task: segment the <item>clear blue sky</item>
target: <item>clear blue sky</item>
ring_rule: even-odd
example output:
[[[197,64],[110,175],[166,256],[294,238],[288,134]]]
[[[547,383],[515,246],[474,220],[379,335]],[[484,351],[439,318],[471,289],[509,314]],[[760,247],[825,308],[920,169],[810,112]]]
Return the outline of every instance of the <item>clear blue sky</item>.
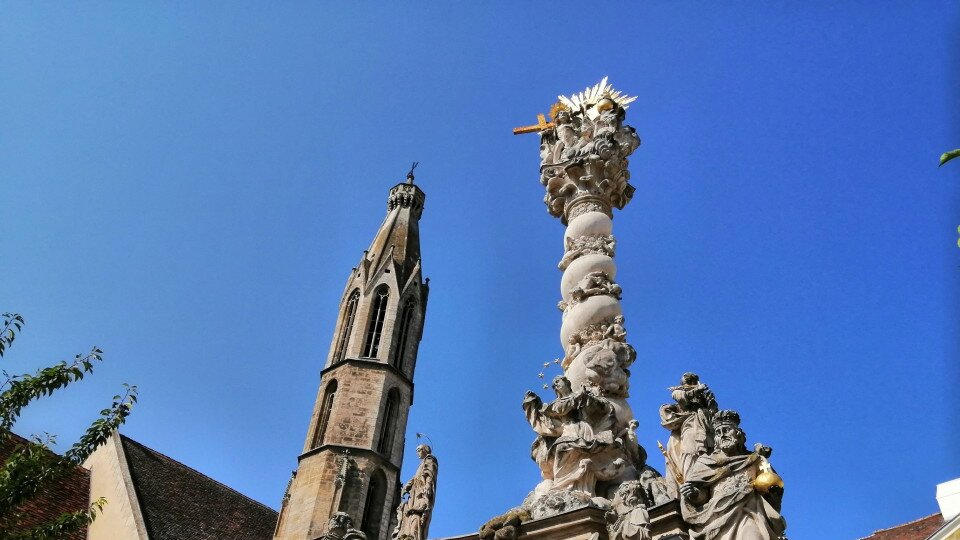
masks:
[[[610,4],[517,2],[263,3],[5,3],[0,18],[0,309],[23,313],[28,325],[3,365],[21,373],[100,345],[108,358],[91,378],[29,408],[17,429],[22,433],[52,432],[71,442],[125,381],[140,385],[142,398],[124,433],[276,508],[303,442],[344,281],[384,216],[387,191],[415,159],[427,202],[421,226],[425,274],[432,280],[403,477],[413,474],[413,432],[429,433],[440,460],[440,486],[432,537],[467,532],[521,500],[539,479],[528,449],[533,436],[518,406],[525,390],[538,388],[538,366],[560,354],[558,297],[562,226],[542,206],[536,136],[514,137],[509,130],[545,112],[557,94],[575,92],[609,74],[614,86],[639,96],[627,117],[644,141],[631,161],[636,198],[614,221],[627,327],[640,358],[633,370],[631,402],[648,452],[665,436],[656,412],[683,371],[695,370],[714,388],[722,407],[740,409],[749,438],[774,446],[773,462],[788,483],[784,507],[791,538],[848,539],[935,512],[934,484],[960,476],[958,426],[960,162],[936,169],[939,153],[960,146],[960,9],[955,2],[820,2],[784,3],[639,2]]]

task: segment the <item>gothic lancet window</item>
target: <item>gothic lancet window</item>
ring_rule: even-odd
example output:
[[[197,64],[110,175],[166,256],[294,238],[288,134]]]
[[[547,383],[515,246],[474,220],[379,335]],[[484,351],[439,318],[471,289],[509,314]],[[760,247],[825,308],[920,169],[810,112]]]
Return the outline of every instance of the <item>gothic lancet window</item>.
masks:
[[[396,345],[393,352],[393,358],[392,363],[395,368],[402,371],[405,353],[413,320],[413,316],[415,309],[415,303],[412,299],[407,301],[401,313],[401,317],[399,323],[399,331]]]
[[[376,290],[364,347],[363,356],[367,358],[376,358],[378,355],[380,340],[384,322],[389,293],[387,286],[382,286]]]
[[[329,421],[337,389],[337,382],[335,378],[327,386],[322,404],[319,420],[314,435],[311,447],[316,448],[322,444],[324,435]]]
[[[376,539],[380,538],[380,530],[386,498],[386,481],[384,473],[378,469],[371,476],[364,505],[363,516],[361,523],[361,530],[366,533],[367,539]]]
[[[399,407],[399,394],[395,387],[389,391],[383,412],[377,446],[377,451],[389,458],[392,452],[397,416]]]
[[[359,302],[360,291],[358,289],[353,291],[348,300],[345,310],[340,333],[338,338],[334,356],[334,363],[339,362],[344,359],[349,338],[352,331],[356,314],[357,306]]]

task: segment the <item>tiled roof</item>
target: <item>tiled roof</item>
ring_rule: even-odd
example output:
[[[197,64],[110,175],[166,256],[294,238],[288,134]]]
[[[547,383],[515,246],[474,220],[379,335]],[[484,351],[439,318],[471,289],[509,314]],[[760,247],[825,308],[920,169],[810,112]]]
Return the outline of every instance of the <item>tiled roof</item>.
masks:
[[[133,440],[121,435],[123,446],[131,476],[151,540],[264,540],[272,537],[277,518],[276,511],[239,493],[232,489],[180,463]]]
[[[25,513],[20,525],[26,529],[48,522],[67,512],[74,512],[88,508],[89,500],[90,471],[77,465],[69,475],[47,485],[34,497],[28,500],[16,509]],[[28,440],[10,432],[9,437],[0,440],[0,464],[5,463],[15,449],[28,443]],[[86,538],[86,526],[66,538],[66,540],[82,540]]]
[[[862,538],[861,540],[925,540],[942,526],[944,522],[942,515],[938,513],[923,518],[890,528],[876,531],[870,536]]]

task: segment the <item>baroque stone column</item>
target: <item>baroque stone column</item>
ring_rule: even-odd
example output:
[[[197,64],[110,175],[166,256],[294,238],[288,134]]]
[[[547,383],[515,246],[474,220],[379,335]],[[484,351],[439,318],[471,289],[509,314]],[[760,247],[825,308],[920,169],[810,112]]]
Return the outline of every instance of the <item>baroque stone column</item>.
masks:
[[[616,283],[615,240],[612,230],[613,208],[622,209],[631,199],[635,189],[629,184],[628,157],[641,144],[634,128],[623,124],[626,107],[636,98],[625,96],[613,89],[604,77],[600,84],[569,98],[562,95],[552,110],[554,128],[541,132],[541,183],[547,188],[544,200],[551,215],[559,218],[566,227],[563,239],[564,255],[558,266],[563,273],[560,283],[561,300],[558,305],[563,312],[560,339],[565,352],[562,367],[574,390],[586,388],[615,401],[619,428],[624,428],[633,416],[625,400],[629,390],[628,368],[635,358],[635,350],[627,343],[621,306],[621,287]]]
[[[635,191],[628,181],[627,158],[641,143],[634,129],[623,123],[627,106],[635,99],[613,89],[605,79],[597,85],[571,97],[561,96],[551,110],[551,122],[530,127],[541,133],[541,183],[547,188],[544,200],[550,213],[567,226],[563,238],[564,254],[558,266],[563,273],[560,284],[562,320],[560,336],[565,355],[561,364],[564,374],[553,381],[557,399],[546,405],[537,395],[529,391],[522,406],[537,436],[530,455],[541,468],[543,480],[525,503],[534,519],[581,504],[606,506],[622,482],[639,479],[646,466],[644,450],[636,443],[634,416],[628,404],[629,368],[636,358],[636,351],[627,343],[620,301],[622,290],[616,282],[615,241],[612,229],[613,208],[623,209]]]

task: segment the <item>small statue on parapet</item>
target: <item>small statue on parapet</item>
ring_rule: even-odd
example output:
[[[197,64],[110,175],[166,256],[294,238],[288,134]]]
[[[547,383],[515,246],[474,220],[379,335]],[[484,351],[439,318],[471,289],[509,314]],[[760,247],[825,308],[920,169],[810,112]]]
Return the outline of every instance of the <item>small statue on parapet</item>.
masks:
[[[397,525],[392,535],[393,540],[426,540],[436,495],[436,487],[438,467],[437,459],[433,456],[431,446],[424,444],[419,444],[416,449],[417,454],[421,461],[414,475],[403,487],[401,491],[401,502],[397,509]]]
[[[642,484],[638,481],[627,481],[620,485],[611,504],[611,509],[604,514],[608,524],[608,534],[609,540],[651,540],[650,521]]]
[[[320,538],[320,540],[366,540],[365,533],[353,528],[353,521],[350,515],[345,512],[336,512],[331,517],[327,526],[327,530]]]

